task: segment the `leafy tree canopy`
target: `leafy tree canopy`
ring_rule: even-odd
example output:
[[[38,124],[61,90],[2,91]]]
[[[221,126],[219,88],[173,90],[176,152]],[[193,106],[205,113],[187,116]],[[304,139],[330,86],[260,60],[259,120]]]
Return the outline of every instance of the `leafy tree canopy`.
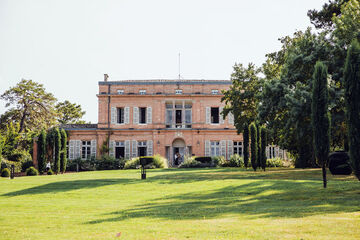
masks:
[[[55,124],[56,118],[56,114],[54,106],[56,99],[51,93],[47,93],[44,88],[42,84],[37,83],[31,80],[27,80],[23,79],[14,87],[12,87],[1,95],[0,98],[6,101],[6,107],[11,107],[9,112],[5,113],[5,117],[15,120],[19,122],[19,132],[23,132],[34,131],[43,128],[47,128]]]
[[[67,100],[63,101],[65,102],[61,102],[57,103],[55,107],[58,114],[58,122],[61,124],[82,124],[86,122],[80,119],[85,115],[85,111],[82,111],[81,106],[74,103],[72,103]]]

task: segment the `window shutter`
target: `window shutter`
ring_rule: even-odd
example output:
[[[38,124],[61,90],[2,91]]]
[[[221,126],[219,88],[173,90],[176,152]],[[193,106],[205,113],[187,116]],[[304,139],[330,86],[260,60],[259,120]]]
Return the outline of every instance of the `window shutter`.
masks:
[[[205,140],[205,156],[210,156],[210,141],[209,140]]]
[[[69,160],[71,160],[75,159],[75,140],[70,140],[69,143]]]
[[[92,140],[91,141],[91,156],[96,158],[96,154],[97,146],[96,141],[97,143],[96,139]]]
[[[147,107],[147,122],[146,120],[147,124],[152,124],[152,107]]]
[[[147,143],[147,155],[149,156],[153,156],[153,141],[152,140],[148,140]]]
[[[125,107],[124,110],[125,108],[124,116],[125,114],[124,118],[124,122],[125,124],[129,124],[130,120],[129,118],[130,118],[129,114],[130,116],[130,107]]]
[[[210,120],[211,116],[209,115],[211,115],[210,110],[211,112],[210,107],[206,107],[206,112],[205,110],[206,118],[206,124],[210,124]]]
[[[111,124],[115,124],[117,121],[117,111],[115,110],[118,110],[114,107],[111,107]]]
[[[81,140],[75,140],[75,159],[80,158],[81,158]]]
[[[229,111],[228,118],[228,123],[232,125],[234,125],[234,115],[230,112]]]
[[[219,110],[219,120],[220,124],[224,124],[224,119],[222,114],[223,108],[224,107],[220,107]],[[226,147],[226,144],[225,145]]]
[[[230,158],[233,154],[233,141],[232,140],[228,140],[228,152],[227,159],[231,159]]]
[[[138,107],[134,107],[133,110],[133,124],[139,124],[139,109]]]
[[[115,141],[111,140],[110,139],[109,146],[109,156],[111,157],[115,157]]]
[[[221,140],[220,143],[220,155],[226,158],[226,140]]]
[[[137,155],[137,144],[138,144],[136,140],[133,140],[132,143],[132,158],[137,157],[138,153]]]
[[[125,140],[125,159],[130,159],[130,140]]]

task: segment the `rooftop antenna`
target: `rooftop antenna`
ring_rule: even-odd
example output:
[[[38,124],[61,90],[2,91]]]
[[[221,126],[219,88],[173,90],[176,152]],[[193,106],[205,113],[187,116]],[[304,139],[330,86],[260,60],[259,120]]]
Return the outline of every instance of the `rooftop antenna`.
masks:
[[[179,81],[181,79],[180,68],[180,52],[178,55],[178,68],[179,72],[178,77]]]

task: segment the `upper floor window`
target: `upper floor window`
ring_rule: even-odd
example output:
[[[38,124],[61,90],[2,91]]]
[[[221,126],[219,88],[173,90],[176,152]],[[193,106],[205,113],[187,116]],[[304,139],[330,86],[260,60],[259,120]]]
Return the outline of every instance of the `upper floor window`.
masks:
[[[211,90],[211,92],[214,96],[215,95],[219,94],[219,90],[215,89]]]
[[[146,107],[140,107],[139,110],[139,123],[142,124],[146,124]]]
[[[119,89],[118,91],[117,89],[117,94],[122,95],[124,94],[124,90],[123,89]]]
[[[82,153],[81,158],[84,159],[90,159],[91,147],[91,141],[82,141]]]
[[[124,124],[124,108],[117,108],[117,123],[120,124]]]
[[[219,122],[219,107],[211,107],[211,123],[214,124],[218,124]]]
[[[191,128],[192,120],[192,103],[190,102],[181,101],[181,102],[170,103],[166,103],[165,119],[167,128]]]
[[[179,95],[177,94],[182,94],[182,90],[180,89],[176,89],[175,92],[175,94]]]
[[[139,90],[139,94],[141,95],[145,95],[146,94],[146,90]]]

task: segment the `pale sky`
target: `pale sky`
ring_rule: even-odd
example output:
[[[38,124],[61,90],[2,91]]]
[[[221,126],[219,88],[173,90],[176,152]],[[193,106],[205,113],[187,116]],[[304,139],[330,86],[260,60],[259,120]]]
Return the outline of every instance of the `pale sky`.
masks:
[[[22,78],[30,79],[43,84],[47,91],[53,93],[59,101],[67,100],[81,105],[86,112],[84,119],[96,124],[98,107],[97,103],[98,81],[102,81],[104,72],[110,75],[109,80],[144,79],[174,79],[178,77],[178,54],[181,53],[181,76],[185,79],[229,79],[235,62],[245,64],[252,62],[261,66],[266,54],[280,49],[279,37],[290,35],[297,30],[304,30],[311,25],[306,13],[310,9],[319,9],[328,0],[259,0],[255,1],[233,0],[85,0],[0,0],[0,93],[17,84]],[[0,114],[5,112],[4,101],[0,101]]]

